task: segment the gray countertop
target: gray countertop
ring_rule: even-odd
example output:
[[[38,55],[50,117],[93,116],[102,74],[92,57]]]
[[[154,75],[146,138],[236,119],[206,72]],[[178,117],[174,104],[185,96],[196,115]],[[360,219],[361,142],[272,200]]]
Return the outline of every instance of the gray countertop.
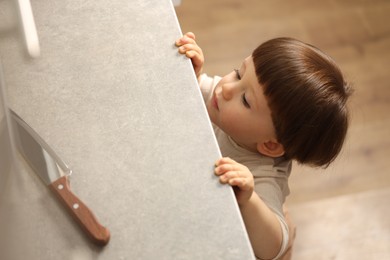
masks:
[[[17,171],[12,173],[6,188],[6,202],[1,205],[12,217],[8,225],[9,243],[17,243],[7,251],[11,260],[28,254],[29,259],[254,259],[251,248],[231,187],[220,185],[213,173],[213,163],[220,155],[190,61],[177,53],[174,41],[182,34],[170,0],[71,1],[32,1],[42,54],[36,59],[27,59],[21,36],[6,27],[14,28],[18,21],[4,12],[13,8],[8,1],[0,3],[4,8],[0,30],[0,52],[8,94],[8,104],[34,128],[69,166],[73,171],[70,181],[72,189],[93,211],[101,223],[110,229],[112,239],[106,247],[100,248],[92,244],[44,185],[18,157]]]

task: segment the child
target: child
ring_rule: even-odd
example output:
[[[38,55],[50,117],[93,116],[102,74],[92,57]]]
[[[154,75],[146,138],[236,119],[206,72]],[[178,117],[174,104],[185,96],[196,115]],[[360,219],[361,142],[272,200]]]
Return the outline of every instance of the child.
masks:
[[[257,47],[250,56],[245,59],[239,68],[222,77],[210,77],[201,73],[204,61],[202,50],[196,43],[194,33],[187,33],[175,42],[180,54],[184,54],[191,59],[221,151],[224,157],[216,162],[215,172],[221,183],[233,186],[238,204],[256,257],[263,259],[287,259],[285,252],[289,244],[289,227],[282,208],[285,198],[289,193],[288,180],[291,170],[291,160],[314,166],[328,166],[336,157],[342,148],[348,127],[348,111],[346,103],[351,91],[344,81],[343,76],[334,61],[315,47],[290,38],[277,38],[266,42]]]

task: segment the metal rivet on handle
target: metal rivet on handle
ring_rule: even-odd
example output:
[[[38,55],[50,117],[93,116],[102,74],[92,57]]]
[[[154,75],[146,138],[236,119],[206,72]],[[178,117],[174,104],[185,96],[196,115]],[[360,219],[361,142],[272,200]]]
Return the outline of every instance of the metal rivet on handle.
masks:
[[[79,205],[80,204],[77,203],[73,204],[73,208],[76,209],[80,208],[79,207]]]
[[[65,187],[61,184],[59,184],[58,187],[59,190],[61,190]]]

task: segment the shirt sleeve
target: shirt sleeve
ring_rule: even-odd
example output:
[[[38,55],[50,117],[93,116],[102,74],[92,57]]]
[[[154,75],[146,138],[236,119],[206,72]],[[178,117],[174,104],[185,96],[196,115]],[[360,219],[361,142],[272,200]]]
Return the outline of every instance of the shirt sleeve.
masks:
[[[212,95],[217,84],[220,80],[222,78],[218,76],[210,77],[206,74],[204,73],[200,75],[199,80],[199,84],[200,88],[204,101],[205,102],[207,102],[210,98],[211,100]]]

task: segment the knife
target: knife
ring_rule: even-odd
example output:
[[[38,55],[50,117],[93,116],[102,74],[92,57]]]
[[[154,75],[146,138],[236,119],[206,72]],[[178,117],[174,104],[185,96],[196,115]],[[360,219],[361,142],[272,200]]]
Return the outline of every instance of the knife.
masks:
[[[110,238],[110,233],[108,229],[100,224],[90,209],[71,191],[68,177],[72,172],[68,167],[56,154],[42,138],[14,111],[10,108],[11,119],[15,133],[16,145],[18,150],[33,170],[56,195],[63,204],[70,212],[72,216],[89,236],[95,244],[102,246],[106,245]]]

